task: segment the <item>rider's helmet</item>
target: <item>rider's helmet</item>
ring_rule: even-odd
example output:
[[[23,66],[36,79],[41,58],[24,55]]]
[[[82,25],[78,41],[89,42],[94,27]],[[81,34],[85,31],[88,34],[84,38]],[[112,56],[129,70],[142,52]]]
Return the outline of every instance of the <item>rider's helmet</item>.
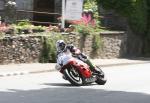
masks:
[[[66,46],[66,42],[65,44],[64,40],[58,40],[56,44],[57,51],[64,51],[64,50]]]

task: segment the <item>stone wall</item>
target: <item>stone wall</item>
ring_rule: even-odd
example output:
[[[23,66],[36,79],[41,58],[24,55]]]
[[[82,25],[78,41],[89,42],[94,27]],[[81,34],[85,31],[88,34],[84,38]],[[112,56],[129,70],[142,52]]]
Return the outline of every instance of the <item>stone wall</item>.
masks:
[[[17,63],[34,63],[39,62],[39,58],[43,47],[42,42],[42,36],[31,36],[29,35],[23,36],[19,35],[21,36],[9,37],[7,37],[1,40],[0,41],[0,64]],[[121,32],[107,32],[99,34],[97,34],[101,36],[102,41],[102,45],[100,51],[99,49],[97,54],[95,54],[95,52],[93,57],[92,46],[91,48],[93,41],[91,40],[93,40],[92,36],[87,36],[85,40],[84,42],[80,37],[74,34],[67,35],[63,35],[67,37],[67,39],[68,43],[72,43],[71,42],[78,47],[80,47],[84,53],[88,56],[92,58],[115,58],[122,57],[126,55],[126,37],[125,33]]]
[[[104,58],[118,58],[127,56],[127,51],[126,53],[127,49],[127,44],[126,46],[127,42],[127,35],[123,32],[103,32],[102,34],[101,32],[102,43],[103,41],[102,45],[102,49],[101,47],[99,57]]]
[[[7,37],[0,41],[0,64],[17,63],[29,63],[38,62],[38,61],[42,47],[41,37],[35,36],[37,37],[31,36],[20,36],[16,37],[8,38]]]
[[[102,32],[98,35],[100,35],[101,41],[101,45],[100,49],[96,52],[92,52],[92,48],[93,38],[91,35],[86,37],[85,40],[83,40],[78,36],[74,35],[70,35],[68,41],[70,43],[74,43],[74,45],[75,45],[81,49],[87,56],[88,54],[88,57],[93,58],[119,58],[127,56],[127,46],[126,48],[127,42],[127,34],[126,36],[125,32]]]

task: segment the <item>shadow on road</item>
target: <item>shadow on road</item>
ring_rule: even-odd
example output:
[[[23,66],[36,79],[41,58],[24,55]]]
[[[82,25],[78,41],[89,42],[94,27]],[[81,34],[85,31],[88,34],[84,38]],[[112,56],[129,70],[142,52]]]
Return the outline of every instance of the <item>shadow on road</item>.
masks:
[[[119,91],[110,91],[102,89],[87,89],[79,87],[77,88],[72,87],[70,84],[46,84],[49,85],[54,85],[47,88],[36,90],[28,90],[30,91],[22,90],[9,90],[12,92],[0,92],[0,103],[149,103],[150,101],[150,95],[142,93],[138,93]],[[53,87],[56,86],[58,87]]]
[[[128,57],[124,58],[119,58],[122,59],[135,60],[145,61],[150,62],[150,58],[140,57]]]
[[[63,87],[61,86],[70,87],[76,87],[74,86],[73,86],[69,83],[45,83],[44,85],[52,86],[56,86]]]
[[[44,85],[53,86],[57,86],[62,87],[63,86],[72,88],[70,87],[81,87],[79,86],[73,86],[72,84],[68,83],[45,83]],[[98,84],[88,84],[86,86],[96,85]]]

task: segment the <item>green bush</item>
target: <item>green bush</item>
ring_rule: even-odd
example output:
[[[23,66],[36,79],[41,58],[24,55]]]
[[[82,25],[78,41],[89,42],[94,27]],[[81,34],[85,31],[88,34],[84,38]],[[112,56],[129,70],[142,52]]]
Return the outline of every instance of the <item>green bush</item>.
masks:
[[[85,0],[84,5],[84,10],[89,10],[90,8],[93,12],[94,14],[94,18],[95,16],[97,19],[98,15],[98,5],[96,1],[97,0]]]
[[[134,8],[134,3],[138,0],[97,0],[98,3],[102,5],[105,9],[109,10],[112,9],[116,11],[118,13],[124,16],[128,16],[133,13],[130,12],[132,12]]]
[[[99,48],[100,50],[100,48],[102,44],[100,36],[100,34],[94,34],[93,37],[92,50],[93,51],[97,51]]]
[[[75,29],[78,34],[79,32],[80,38],[80,43],[81,45],[80,46],[81,52],[84,47],[85,42],[87,35],[92,35],[93,40],[91,41],[93,41],[92,45],[92,49],[94,49],[91,51],[96,51],[94,52],[98,51],[98,48],[99,50],[102,44],[101,40],[100,35],[97,34],[98,31],[98,34],[101,30],[102,29],[98,29],[98,30],[94,27],[90,25],[78,24],[80,25],[75,25]]]
[[[39,62],[43,63],[56,62],[56,41],[62,39],[64,39],[62,35],[60,34],[50,34],[49,36],[45,37],[42,38],[43,47],[39,60]]]
[[[33,26],[32,29],[33,32],[42,32],[46,31],[46,27],[42,26]]]
[[[17,25],[19,26],[30,25],[32,24],[28,21],[30,20],[23,20],[19,22],[18,23]]]
[[[75,25],[75,31],[81,35],[85,36],[88,35],[95,33],[94,32],[94,27],[93,27],[90,25],[78,24],[79,25]]]

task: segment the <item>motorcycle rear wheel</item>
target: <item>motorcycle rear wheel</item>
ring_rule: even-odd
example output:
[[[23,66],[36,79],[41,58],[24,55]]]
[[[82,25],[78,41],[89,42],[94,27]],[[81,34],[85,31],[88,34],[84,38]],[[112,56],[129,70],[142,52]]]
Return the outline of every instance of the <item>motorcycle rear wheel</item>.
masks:
[[[73,85],[75,86],[79,86],[83,85],[84,82],[82,81],[84,81],[81,74],[80,75],[79,71],[75,70],[72,66],[71,68],[67,69],[64,70],[64,75],[69,82]]]

